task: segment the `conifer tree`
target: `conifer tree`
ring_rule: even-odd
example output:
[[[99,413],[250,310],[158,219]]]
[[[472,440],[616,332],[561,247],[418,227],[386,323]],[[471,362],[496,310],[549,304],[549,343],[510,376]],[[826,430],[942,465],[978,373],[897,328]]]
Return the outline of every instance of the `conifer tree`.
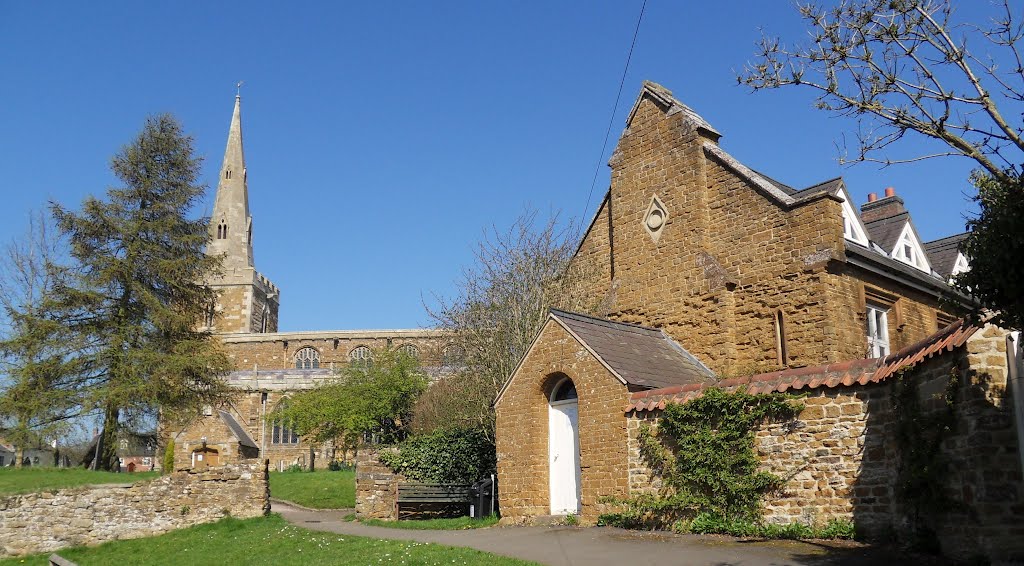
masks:
[[[206,188],[197,181],[201,160],[193,155],[192,141],[173,117],[162,115],[149,118],[139,136],[112,159],[111,169],[124,186],[107,190],[106,200],[88,197],[78,212],[50,204],[58,226],[68,239],[74,267],[64,271],[53,294],[54,308],[70,334],[89,346],[84,355],[88,374],[82,401],[83,409],[102,413],[103,429],[96,448],[98,470],[117,468],[116,441],[120,426],[139,419],[191,409],[222,399],[227,389],[220,376],[230,368],[229,360],[212,336],[197,325],[215,302],[215,292],[204,283],[219,269],[220,258],[207,256],[203,251],[208,239],[208,221],[187,216]]]

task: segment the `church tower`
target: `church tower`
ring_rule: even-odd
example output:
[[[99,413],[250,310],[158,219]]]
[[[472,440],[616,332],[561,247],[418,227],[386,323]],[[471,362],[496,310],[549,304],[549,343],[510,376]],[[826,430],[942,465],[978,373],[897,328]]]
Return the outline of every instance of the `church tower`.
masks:
[[[207,248],[207,254],[223,256],[222,273],[209,284],[220,293],[218,303],[206,322],[213,332],[224,334],[277,332],[279,293],[277,287],[255,269],[253,250],[253,223],[249,210],[246,172],[243,147],[240,110],[241,96],[237,95],[235,101],[226,148],[218,182],[213,212],[210,222],[211,241]]]

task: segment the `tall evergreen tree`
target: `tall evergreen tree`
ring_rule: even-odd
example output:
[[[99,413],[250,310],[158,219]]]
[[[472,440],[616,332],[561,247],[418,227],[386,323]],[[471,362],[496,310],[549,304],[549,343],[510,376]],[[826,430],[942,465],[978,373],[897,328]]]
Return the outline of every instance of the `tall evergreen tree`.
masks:
[[[139,136],[112,159],[111,169],[125,186],[108,190],[105,201],[89,196],[78,213],[54,203],[50,205],[59,228],[68,238],[71,256],[77,265],[58,280],[53,299],[69,332],[91,346],[86,353],[90,378],[82,401],[84,410],[96,410],[103,414],[103,429],[96,452],[98,469],[116,468],[116,438],[121,425],[154,415],[157,410],[172,413],[222,399],[227,390],[220,376],[231,368],[228,359],[210,333],[199,329],[199,324],[216,300],[215,291],[204,283],[219,269],[220,259],[203,253],[208,240],[207,219],[189,219],[187,214],[206,189],[196,182],[202,160],[194,156],[192,142],[172,116],[162,115],[149,118]]]

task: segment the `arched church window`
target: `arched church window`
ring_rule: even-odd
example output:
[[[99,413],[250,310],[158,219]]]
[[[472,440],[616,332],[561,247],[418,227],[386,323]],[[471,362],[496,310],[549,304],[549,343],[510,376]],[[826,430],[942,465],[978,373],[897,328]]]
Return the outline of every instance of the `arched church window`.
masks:
[[[349,357],[350,364],[362,367],[368,367],[372,362],[372,352],[369,347],[360,345],[350,350]]]
[[[452,344],[444,347],[442,351],[441,360],[442,365],[448,367],[452,367],[460,365],[463,361],[465,353],[462,347]]]
[[[225,173],[225,179],[231,179],[231,172],[230,170],[226,170]]]
[[[315,349],[311,347],[304,347],[297,351],[295,355],[295,367],[298,369],[315,369],[319,368],[320,360],[319,352]]]
[[[415,345],[411,344],[404,344],[398,348],[398,351],[408,356],[413,359],[419,359],[419,353],[418,349]]]
[[[273,420],[271,444],[297,444],[299,439],[297,434],[294,429],[294,424],[291,420],[278,417]],[[275,408],[275,412],[288,408],[288,402],[285,398]]]
[[[217,239],[227,239],[227,224],[222,221],[217,228]]]
[[[264,333],[268,332],[269,324],[269,311],[265,304],[262,310],[261,319],[260,332]]]

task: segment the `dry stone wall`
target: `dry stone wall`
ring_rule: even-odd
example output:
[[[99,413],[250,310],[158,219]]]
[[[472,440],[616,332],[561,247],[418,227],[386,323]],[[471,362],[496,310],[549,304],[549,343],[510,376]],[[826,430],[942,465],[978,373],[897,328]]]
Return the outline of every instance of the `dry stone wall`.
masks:
[[[114,540],[147,537],[198,524],[212,522],[227,516],[246,518],[261,516],[269,512],[269,485],[265,464],[226,465],[199,473],[180,471],[149,481],[128,485],[115,485],[75,488],[28,494],[0,497],[0,557],[55,551],[69,546],[92,545]]]
[[[397,519],[397,489],[399,481],[404,480],[403,476],[395,473],[379,461],[379,454],[377,450],[365,448],[359,451],[356,457],[356,517],[390,520]]]
[[[768,424],[756,433],[755,447],[763,468],[787,479],[783,489],[765,499],[765,520],[778,523],[801,522],[823,524],[833,518],[852,520],[861,532],[873,538],[891,538],[905,533],[915,518],[922,515],[913,502],[898,491],[902,456],[908,448],[897,436],[897,418],[893,404],[893,377],[887,383],[812,389],[803,395],[804,410],[792,421]],[[974,335],[963,348],[924,361],[911,369],[904,379],[914,384],[923,413],[945,409],[941,397],[953,375],[958,379],[955,423],[942,443],[938,461],[946,470],[941,488],[948,499],[948,509],[942,513],[929,511],[923,519],[934,532],[944,554],[962,559],[984,556],[995,561],[1024,558],[1024,493],[1012,401],[1007,389],[1005,333],[990,325]],[[661,479],[648,468],[639,453],[640,431],[645,427],[656,432],[660,412],[632,412],[627,415],[629,439],[628,473],[631,494],[658,493],[663,487]]]

